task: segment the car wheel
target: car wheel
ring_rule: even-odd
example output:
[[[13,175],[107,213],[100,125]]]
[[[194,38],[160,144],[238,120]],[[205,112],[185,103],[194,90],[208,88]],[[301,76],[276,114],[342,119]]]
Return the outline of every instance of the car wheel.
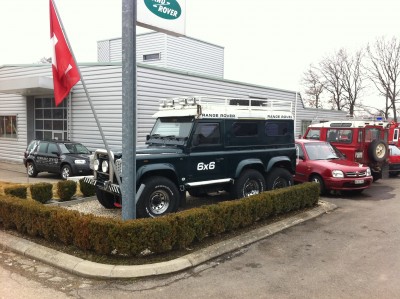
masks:
[[[230,192],[233,198],[237,199],[247,197],[253,195],[258,194],[265,191],[265,180],[261,173],[256,170],[250,169],[242,172],[238,179],[233,184]]]
[[[387,156],[388,152],[388,148],[386,143],[384,141],[380,140],[373,140],[370,144],[368,148],[368,153],[371,158],[372,159],[377,162],[381,162],[385,160]]]
[[[267,186],[267,190],[271,190],[288,187],[293,185],[293,176],[287,169],[283,168],[273,168],[267,176],[266,182]]]
[[[321,176],[317,175],[312,175],[310,178],[310,182],[314,182],[319,184],[320,190],[320,195],[321,195],[325,194],[327,190],[326,189],[324,182]]]
[[[70,166],[66,164],[61,167],[61,175],[62,179],[66,180],[72,175],[72,171]]]
[[[99,202],[104,208],[109,209],[114,209],[117,207],[114,205],[115,201],[115,196],[112,194],[104,191],[100,189],[96,188],[96,196]]]
[[[29,177],[36,177],[38,173],[38,170],[37,172],[36,167],[34,163],[32,162],[27,162],[27,172]]]
[[[178,209],[180,196],[179,191],[175,184],[170,180],[166,178],[162,177],[152,177],[147,179],[143,182],[144,186],[145,186],[140,197],[139,201],[137,205],[137,213],[139,217],[156,217],[163,216],[169,213],[174,212]]]

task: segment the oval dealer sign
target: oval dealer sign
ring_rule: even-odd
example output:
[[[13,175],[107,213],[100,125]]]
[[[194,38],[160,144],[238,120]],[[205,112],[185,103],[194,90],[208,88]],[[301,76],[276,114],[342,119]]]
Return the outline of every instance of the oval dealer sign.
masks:
[[[178,19],[180,16],[182,11],[180,6],[178,2],[175,0],[144,0],[146,6],[151,12],[159,17],[160,17],[167,20],[171,20]]]

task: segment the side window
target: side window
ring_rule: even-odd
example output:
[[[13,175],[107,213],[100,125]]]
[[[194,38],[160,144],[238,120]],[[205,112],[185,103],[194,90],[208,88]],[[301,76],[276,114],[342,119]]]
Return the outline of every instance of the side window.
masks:
[[[58,148],[56,144],[54,143],[49,143],[48,150],[46,151],[50,154],[54,152],[58,152]]]
[[[38,149],[38,152],[44,154],[42,153],[47,153],[48,142],[41,142]]]
[[[216,145],[221,143],[221,141],[219,123],[199,123],[197,127],[193,136],[193,140],[192,144],[195,146],[206,145]]]
[[[304,159],[304,153],[300,145],[296,144],[296,153],[298,158],[300,159]]]
[[[270,137],[277,136],[284,136],[289,134],[289,124],[286,122],[266,122],[265,127],[265,135]]]
[[[399,139],[399,129],[395,128],[397,129],[394,129],[393,136],[393,141],[398,141]]]
[[[306,137],[306,139],[314,139],[319,140],[320,138],[320,129],[310,129],[307,134]]]
[[[352,142],[353,134],[352,130],[346,129],[328,129],[327,132],[327,139],[325,139],[329,142],[346,143],[350,143]]]
[[[248,137],[257,136],[258,134],[258,124],[254,122],[237,122],[232,124],[232,130],[233,136],[238,137]]]

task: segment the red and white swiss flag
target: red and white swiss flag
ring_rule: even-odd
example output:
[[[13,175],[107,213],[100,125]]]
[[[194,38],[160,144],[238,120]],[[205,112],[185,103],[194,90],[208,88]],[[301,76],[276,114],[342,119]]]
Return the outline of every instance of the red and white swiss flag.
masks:
[[[53,0],[50,0],[50,36],[53,48],[52,67],[54,87],[55,104],[58,106],[68,94],[73,86],[80,80],[79,70],[75,64],[73,57],[68,47],[55,10]]]

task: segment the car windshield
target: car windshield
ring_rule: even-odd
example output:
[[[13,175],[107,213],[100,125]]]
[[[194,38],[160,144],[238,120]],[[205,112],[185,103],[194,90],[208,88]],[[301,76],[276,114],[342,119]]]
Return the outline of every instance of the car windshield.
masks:
[[[306,143],[305,146],[306,151],[310,160],[323,160],[340,159],[340,157],[336,151],[329,143],[321,142],[316,142],[314,143]]]
[[[188,137],[191,131],[193,124],[193,119],[186,117],[175,117],[171,118],[159,118],[156,122],[150,135],[150,138],[173,138],[182,139]]]
[[[78,154],[90,154],[90,152],[84,145],[77,143],[60,143],[59,145],[62,153],[67,154],[65,153]]]
[[[397,147],[393,145],[389,145],[390,151],[390,155],[393,156],[400,156],[400,149]]]

